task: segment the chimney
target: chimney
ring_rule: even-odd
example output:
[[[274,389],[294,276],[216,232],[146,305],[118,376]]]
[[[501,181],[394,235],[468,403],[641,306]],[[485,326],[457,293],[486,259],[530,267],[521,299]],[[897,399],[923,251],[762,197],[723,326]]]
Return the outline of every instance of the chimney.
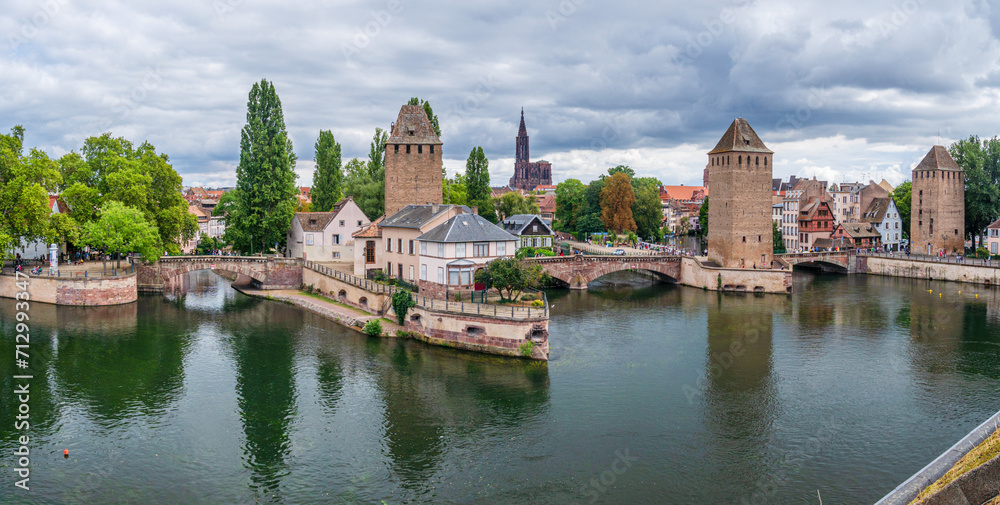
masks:
[[[464,210],[461,206],[457,206],[455,207],[456,213],[456,215],[460,215],[464,214]]]
[[[471,213],[474,214],[478,214],[478,206],[472,206],[471,209]]]
[[[431,206],[432,214],[437,214],[439,210],[439,204],[437,203],[432,203]]]

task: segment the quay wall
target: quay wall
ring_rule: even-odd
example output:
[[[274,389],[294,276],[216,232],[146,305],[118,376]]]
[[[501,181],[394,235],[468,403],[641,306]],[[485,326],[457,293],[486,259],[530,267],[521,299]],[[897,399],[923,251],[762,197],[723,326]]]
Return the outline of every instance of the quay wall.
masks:
[[[369,291],[349,283],[304,267],[302,274],[302,285],[311,286],[320,291],[321,294],[339,302],[373,313],[378,313],[382,307],[387,306],[391,295],[388,291],[381,293]]]
[[[129,274],[111,277],[66,277],[34,276],[27,278],[29,302],[39,302],[60,305],[83,306],[95,306],[118,305],[137,301],[136,274]],[[17,279],[14,274],[0,274],[0,298],[15,298],[21,290],[17,285],[23,278]]]
[[[535,319],[513,319],[471,315],[466,313],[455,313],[418,306],[410,309],[405,322],[405,329],[416,334],[416,338],[432,344],[492,354],[526,357],[521,350],[527,341],[532,342],[531,359],[548,360],[549,353],[548,334],[548,318],[543,316]]]
[[[997,286],[1000,281],[1000,268],[996,267],[896,258],[890,258],[867,256],[857,256],[857,263],[858,273],[932,280],[939,280]]]
[[[724,291],[779,294],[792,294],[792,270],[764,270],[725,268],[705,265],[695,257],[683,257],[681,263],[680,283],[689,286],[702,288],[715,291]]]

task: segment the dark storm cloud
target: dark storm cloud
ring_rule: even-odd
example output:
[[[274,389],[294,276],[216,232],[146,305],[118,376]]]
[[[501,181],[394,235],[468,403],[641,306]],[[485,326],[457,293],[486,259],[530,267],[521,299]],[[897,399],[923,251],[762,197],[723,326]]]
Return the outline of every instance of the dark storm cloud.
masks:
[[[593,177],[608,166],[624,162],[667,183],[699,183],[707,152],[736,115],[746,117],[776,154],[775,176],[810,172],[845,179],[878,172],[900,180],[931,145],[971,135],[992,136],[1000,77],[1000,10],[985,0],[943,3],[926,0],[838,2],[835,10],[823,2],[736,0],[713,2],[597,2],[593,0],[512,1],[499,5],[455,1],[420,3],[409,0],[308,4],[237,0],[189,0],[154,5],[99,1],[47,0],[11,5],[0,18],[2,35],[0,113],[7,127],[22,123],[28,130],[27,143],[57,155],[79,147],[85,137],[108,130],[136,141],[147,139],[168,155],[187,183],[232,184],[249,87],[263,77],[275,82],[306,184],[311,173],[312,146],[320,129],[330,129],[344,146],[345,158],[366,156],[373,129],[388,127],[411,95],[430,100],[442,122],[446,166],[454,173],[474,146],[482,145],[490,158],[494,184],[503,184],[511,173],[513,142],[521,107],[525,107],[533,158],[553,161],[555,179]]]

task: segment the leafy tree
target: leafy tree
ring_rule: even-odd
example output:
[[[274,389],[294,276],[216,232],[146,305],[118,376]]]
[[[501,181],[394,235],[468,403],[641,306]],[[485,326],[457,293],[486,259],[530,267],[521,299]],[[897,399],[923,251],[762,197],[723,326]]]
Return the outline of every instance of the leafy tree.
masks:
[[[384,213],[384,169],[376,174],[370,173],[368,169],[369,165],[357,158],[355,158],[348,162],[345,168],[345,193],[351,196],[370,220],[376,219]]]
[[[512,301],[518,299],[525,289],[536,287],[540,284],[543,274],[541,266],[513,258],[499,258],[488,263],[486,267],[477,271],[475,275],[475,282],[497,290],[503,300]]]
[[[632,206],[635,201],[635,196],[629,175],[623,171],[618,171],[608,178],[607,182],[601,192],[601,220],[607,229],[617,232],[628,232],[636,230],[636,224],[633,217]]]
[[[437,136],[440,137],[441,133],[438,116],[435,115],[429,103],[416,97],[413,97],[409,100],[408,105],[422,105],[428,118],[432,125]]]
[[[151,262],[158,260],[163,253],[163,246],[160,240],[160,234],[155,225],[147,220],[143,213],[137,209],[129,207],[118,201],[110,201],[101,206],[99,220],[86,223],[83,228],[82,241],[94,248],[118,255],[120,267],[120,254],[127,252],[136,252],[142,255],[145,260]]]
[[[464,174],[458,173],[451,180],[443,176],[443,203],[447,204],[464,205],[468,205],[468,197]]]
[[[539,207],[532,194],[527,199],[518,192],[512,191],[501,196],[496,205],[496,210],[501,220],[513,215],[520,214],[540,214]]]
[[[623,173],[627,175],[631,179],[635,178],[635,174],[634,170],[627,166],[623,165],[620,165],[615,167],[608,169],[608,176],[612,176],[618,173]]]
[[[662,185],[659,180],[652,178],[636,178],[632,180],[635,195],[635,201],[632,206],[632,210],[638,236],[642,239],[652,238],[654,242],[662,241],[662,233],[661,229],[663,220],[662,202],[660,198],[660,189]]]
[[[772,221],[773,229],[773,254],[782,254],[786,253],[786,249],[784,244],[781,231],[776,221]]]
[[[64,242],[70,244],[75,244],[79,242],[81,230],[79,226],[76,222],[69,214],[63,213],[54,213],[49,216],[49,222],[44,237],[48,243],[53,243]]]
[[[911,218],[912,181],[905,181],[894,189],[891,196],[897,208],[901,220],[902,234],[903,238],[909,238]]]
[[[228,218],[237,201],[236,189],[224,192],[222,196],[221,196],[212,212],[212,216],[222,216]]]
[[[578,220],[585,207],[585,195],[586,187],[578,179],[568,179],[556,185],[556,209],[555,218],[563,230],[573,232],[577,230]]]
[[[49,229],[49,221],[48,192],[55,189],[61,179],[57,163],[49,159],[44,152],[32,149],[28,157],[22,156],[23,128],[15,125],[10,135],[0,135],[0,217],[0,246],[5,254],[21,244],[22,240],[29,241],[44,236]]]
[[[985,243],[985,228],[1000,215],[1000,140],[996,137],[983,141],[974,135],[950,145],[949,152],[965,173],[966,180],[965,197],[965,225],[967,236],[981,236],[981,243]]]
[[[699,237],[703,238],[707,237],[708,231],[709,222],[708,218],[709,206],[709,197],[706,196],[705,200],[700,208],[698,217],[698,221],[700,229],[698,233]]]
[[[296,199],[296,205],[295,212],[299,213],[302,212],[310,212],[311,210],[312,204],[303,199]]]
[[[262,79],[260,83],[254,83],[248,97],[246,124],[242,129],[240,161],[237,170],[237,183],[234,203],[227,220],[226,239],[239,251],[263,250],[277,243],[279,251],[286,239],[287,232],[296,207],[296,193],[294,168],[296,159],[285,125],[280,100],[272,83]]]
[[[483,151],[482,147],[475,147],[471,151],[467,160],[465,179],[468,195],[469,202],[481,202],[489,199],[491,194],[489,170],[489,163]]]
[[[341,145],[335,141],[333,134],[328,130],[321,130],[315,145],[315,157],[316,167],[313,177],[313,186],[310,193],[312,203],[309,208],[316,212],[330,212],[341,197],[343,177],[341,154]]]
[[[582,211],[577,219],[577,234],[581,236],[587,233],[599,233],[605,231],[605,226],[601,218],[602,207],[601,206],[601,194],[606,182],[607,177],[602,175],[599,179],[592,181],[586,188],[584,195],[583,207]]]
[[[226,245],[221,241],[213,238],[204,233],[201,233],[196,249],[196,254],[201,255],[211,255],[217,250],[221,249]]]

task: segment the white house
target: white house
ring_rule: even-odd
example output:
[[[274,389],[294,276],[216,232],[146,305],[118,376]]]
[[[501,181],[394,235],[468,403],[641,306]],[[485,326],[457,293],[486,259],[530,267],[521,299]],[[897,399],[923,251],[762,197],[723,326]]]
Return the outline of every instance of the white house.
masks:
[[[459,214],[418,237],[419,249],[419,279],[418,284],[421,294],[437,298],[443,297],[450,293],[475,290],[474,280],[475,271],[494,259],[514,256],[519,239],[476,214]]]
[[[902,220],[891,196],[882,198],[873,198],[871,202],[865,210],[861,217],[861,222],[870,223],[879,231],[882,237],[881,243],[885,250],[894,251],[899,251],[903,232],[902,227]]]
[[[370,221],[350,196],[339,201],[331,212],[319,212],[295,213],[287,237],[287,253],[289,257],[321,262],[354,262],[354,233],[369,225]]]
[[[987,241],[985,246],[991,255],[996,255],[1000,254],[1000,218],[987,227]]]

